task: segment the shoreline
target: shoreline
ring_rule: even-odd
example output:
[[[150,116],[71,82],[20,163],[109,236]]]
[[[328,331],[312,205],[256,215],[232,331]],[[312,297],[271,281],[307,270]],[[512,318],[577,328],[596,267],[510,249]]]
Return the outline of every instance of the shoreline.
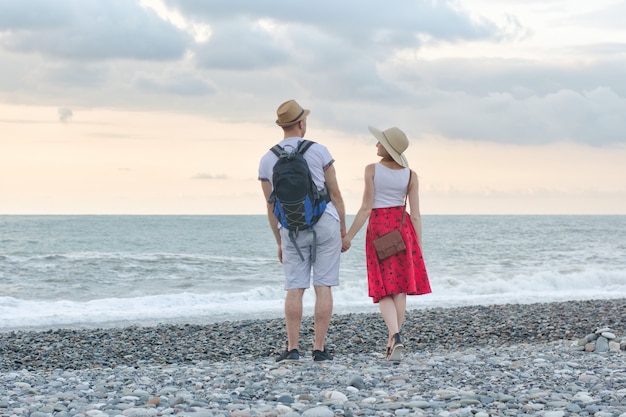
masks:
[[[90,329],[27,330],[0,332],[0,371],[21,370],[112,368],[118,366],[138,366],[160,364],[256,360],[271,357],[285,348],[286,336],[283,318],[216,322],[205,324],[161,324],[153,326],[132,326]],[[403,339],[408,348],[417,352],[433,352],[463,349],[469,347],[495,347],[523,343],[538,343],[579,339],[601,327],[610,327],[623,336],[626,331],[626,298],[617,299],[574,301],[550,303],[488,305],[408,310],[403,328]],[[327,347],[335,356],[384,352],[387,337],[386,327],[379,313],[354,313],[333,316],[326,341]],[[310,355],[313,338],[313,317],[305,316],[302,323],[299,349],[305,356]]]

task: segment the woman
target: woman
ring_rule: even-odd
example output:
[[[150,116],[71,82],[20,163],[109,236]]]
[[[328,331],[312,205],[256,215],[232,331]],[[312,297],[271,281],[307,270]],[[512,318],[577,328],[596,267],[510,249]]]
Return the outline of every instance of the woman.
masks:
[[[366,255],[369,295],[378,306],[389,333],[386,352],[387,359],[391,361],[400,361],[404,347],[401,336],[401,331],[406,309],[406,296],[430,293],[431,289],[421,251],[422,233],[421,217],[419,209],[419,185],[417,175],[408,168],[408,163],[403,153],[407,148],[409,143],[405,134],[396,126],[383,131],[369,127],[370,132],[377,138],[377,155],[382,158],[378,163],[370,164],[365,167],[365,187],[361,206],[342,243],[342,251],[348,250],[355,235],[369,218],[366,234]],[[407,250],[382,260],[379,259],[374,244],[374,240],[395,229],[400,229]],[[410,215],[406,214],[406,203],[407,199],[410,207]]]

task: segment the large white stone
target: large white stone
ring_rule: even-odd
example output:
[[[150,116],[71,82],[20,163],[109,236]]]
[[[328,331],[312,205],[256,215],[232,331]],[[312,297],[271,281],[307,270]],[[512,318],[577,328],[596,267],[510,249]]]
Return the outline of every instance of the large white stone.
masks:
[[[346,402],[349,398],[344,394],[338,391],[330,391],[325,394],[325,396],[330,399],[341,402]]]
[[[334,412],[329,408],[325,406],[320,406],[318,407],[312,408],[304,411],[302,414],[303,417],[334,417]]]
[[[610,341],[609,344],[609,351],[613,353],[619,353],[621,349],[620,347],[620,343],[614,341]]]
[[[129,417],[152,417],[157,415],[157,410],[153,408],[129,408],[131,409],[127,409],[122,412],[123,415]]]
[[[589,393],[581,391],[581,392],[576,393],[573,398],[575,400],[581,401],[585,404],[587,404],[595,402],[595,399],[589,395]]]
[[[612,340],[616,338],[616,335],[614,333],[610,332],[602,332],[601,335],[602,336],[608,339],[608,340]]]
[[[549,411],[545,413],[544,412],[544,417],[561,417],[565,416],[565,411],[561,410],[557,410],[555,411]]]

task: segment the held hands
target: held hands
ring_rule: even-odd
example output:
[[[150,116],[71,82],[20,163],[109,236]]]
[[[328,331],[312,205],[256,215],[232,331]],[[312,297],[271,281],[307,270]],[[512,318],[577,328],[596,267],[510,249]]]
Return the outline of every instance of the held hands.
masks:
[[[341,252],[346,252],[351,246],[351,239],[344,237],[342,240],[342,247]]]

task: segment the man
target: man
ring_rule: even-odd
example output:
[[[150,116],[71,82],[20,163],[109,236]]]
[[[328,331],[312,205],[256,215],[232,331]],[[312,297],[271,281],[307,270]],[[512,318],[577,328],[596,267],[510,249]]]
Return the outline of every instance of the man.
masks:
[[[300,328],[302,319],[304,291],[310,287],[311,273],[316,296],[314,315],[314,324],[315,336],[312,356],[315,361],[332,360],[332,356],[326,349],[324,343],[330,322],[333,306],[332,287],[339,284],[339,268],[342,242],[342,238],[345,234],[345,207],[337,182],[333,158],[325,146],[315,143],[303,154],[315,184],[320,191],[326,186],[330,199],[322,216],[312,228],[299,231],[294,240],[290,239],[288,230],[282,228],[273,212],[275,203],[269,201],[273,190],[272,178],[274,165],[279,158],[270,150],[262,157],[259,167],[259,177],[267,204],[267,213],[269,222],[278,246],[278,259],[284,266],[286,295],[284,307],[288,340],[288,348],[276,358],[277,362],[285,360],[293,361],[299,359],[300,355],[298,348]],[[305,136],[309,111],[304,109],[294,100],[290,100],[278,106],[276,123],[283,129],[284,139],[278,144],[285,150],[295,149]]]

